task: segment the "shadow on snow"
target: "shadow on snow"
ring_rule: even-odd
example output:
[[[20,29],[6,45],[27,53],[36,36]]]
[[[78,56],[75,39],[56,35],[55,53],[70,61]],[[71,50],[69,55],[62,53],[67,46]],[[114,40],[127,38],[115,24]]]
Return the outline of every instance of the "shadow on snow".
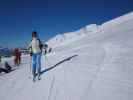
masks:
[[[72,56],[71,56],[59,62],[53,66],[42,71],[41,70],[41,75],[44,73],[53,69],[59,65],[67,61],[69,61],[73,58],[79,55],[74,55]]]

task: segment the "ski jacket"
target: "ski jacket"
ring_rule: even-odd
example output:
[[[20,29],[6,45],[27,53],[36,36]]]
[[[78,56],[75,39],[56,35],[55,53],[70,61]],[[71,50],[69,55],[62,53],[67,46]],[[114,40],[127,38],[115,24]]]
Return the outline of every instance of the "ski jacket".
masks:
[[[39,47],[42,45],[40,40],[37,38],[33,38],[30,44],[29,45],[30,50],[31,48],[31,52],[35,54],[35,53],[39,53],[43,51],[40,49],[43,49]]]
[[[17,49],[15,49],[14,54],[15,57],[17,58],[21,57],[21,52]]]

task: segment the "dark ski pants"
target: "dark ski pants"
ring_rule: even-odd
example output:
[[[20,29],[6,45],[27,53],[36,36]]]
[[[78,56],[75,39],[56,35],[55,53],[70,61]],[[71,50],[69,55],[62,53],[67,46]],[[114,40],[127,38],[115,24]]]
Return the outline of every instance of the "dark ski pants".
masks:
[[[9,73],[11,71],[3,68],[0,68],[0,74],[2,72]]]

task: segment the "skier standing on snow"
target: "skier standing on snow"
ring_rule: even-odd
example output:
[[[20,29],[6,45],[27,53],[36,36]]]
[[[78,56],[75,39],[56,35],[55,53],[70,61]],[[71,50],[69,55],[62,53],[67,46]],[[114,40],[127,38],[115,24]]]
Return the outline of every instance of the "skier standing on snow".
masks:
[[[41,70],[41,57],[43,45],[38,37],[37,32],[33,31],[35,32],[32,32],[32,40],[30,44],[29,43],[30,54],[32,58],[32,67],[33,81],[35,81],[36,75],[38,75],[38,80],[42,79],[40,78]],[[36,74],[36,69],[38,73]]]
[[[15,55],[14,61],[15,65],[18,65],[16,66],[20,65],[21,61],[21,53],[17,47],[14,51],[14,57]]]

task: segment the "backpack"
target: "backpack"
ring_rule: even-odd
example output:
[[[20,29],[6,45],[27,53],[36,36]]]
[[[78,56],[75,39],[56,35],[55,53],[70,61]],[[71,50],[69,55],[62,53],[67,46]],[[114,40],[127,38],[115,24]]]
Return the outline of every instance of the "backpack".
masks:
[[[40,39],[38,39],[39,43],[40,50],[44,49],[43,48],[43,45]]]

